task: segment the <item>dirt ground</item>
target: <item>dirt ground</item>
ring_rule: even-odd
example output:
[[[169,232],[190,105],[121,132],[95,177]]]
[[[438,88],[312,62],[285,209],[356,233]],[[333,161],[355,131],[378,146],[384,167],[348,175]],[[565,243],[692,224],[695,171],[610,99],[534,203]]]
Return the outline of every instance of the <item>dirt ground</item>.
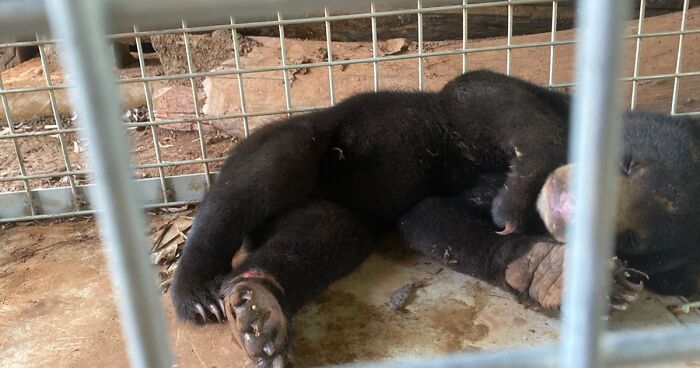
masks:
[[[558,321],[522,306],[508,293],[458,273],[400,247],[395,240],[388,237],[382,250],[373,255],[357,270],[332,285],[325,293],[302,309],[293,319],[295,361],[298,366],[311,366],[411,356],[433,356],[451,352],[483,350],[535,344],[554,340],[557,336]],[[128,365],[103,253],[94,221],[88,218],[78,218],[59,222],[22,223],[0,229],[0,360],[6,368],[33,367],[124,367]],[[226,324],[198,326],[176,320],[169,298],[167,294],[162,297],[171,346],[180,367],[253,367],[234,342]],[[681,323],[653,296],[649,295],[627,312],[613,319],[611,328],[642,328]],[[417,290],[403,312],[391,311],[385,305],[392,293],[404,284],[430,277],[426,286]],[[150,216],[152,231],[166,222],[172,215]],[[700,367],[699,363],[660,365],[664,367]],[[700,315],[692,314],[682,323],[700,323]]]

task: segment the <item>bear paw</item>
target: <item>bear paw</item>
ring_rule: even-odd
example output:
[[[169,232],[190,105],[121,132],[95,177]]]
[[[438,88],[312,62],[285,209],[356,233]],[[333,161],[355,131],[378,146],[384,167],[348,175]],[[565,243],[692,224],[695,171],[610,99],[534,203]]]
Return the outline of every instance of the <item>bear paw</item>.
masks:
[[[280,368],[288,365],[289,338],[289,322],[276,296],[258,279],[243,279],[232,283],[223,287],[225,311],[235,339],[252,360],[260,367],[269,367]]]
[[[528,295],[545,309],[556,309],[561,307],[564,282],[564,270],[565,248],[564,244],[545,242],[538,242],[527,252],[507,266],[505,278],[508,285],[518,291]],[[631,303],[637,300],[643,287],[643,282],[632,281],[631,274],[640,272],[626,267],[625,263],[616,258],[611,261],[612,272],[612,286],[607,297],[610,303],[610,311],[622,311],[627,309]]]

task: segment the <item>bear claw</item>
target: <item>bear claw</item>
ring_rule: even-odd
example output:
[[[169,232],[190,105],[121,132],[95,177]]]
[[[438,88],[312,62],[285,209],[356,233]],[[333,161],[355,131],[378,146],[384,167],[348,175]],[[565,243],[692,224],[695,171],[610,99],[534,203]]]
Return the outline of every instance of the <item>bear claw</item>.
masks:
[[[196,313],[202,318],[202,323],[205,323],[207,320],[206,312],[204,310],[203,306],[199,303],[195,304]]]
[[[645,277],[649,277],[638,271],[628,269],[626,263],[622,262],[618,258],[614,258],[612,262],[614,269],[612,277],[613,279],[613,285],[608,299],[610,304],[610,309],[613,311],[623,311],[628,309],[631,304],[639,298],[639,294],[644,287],[643,281],[635,282],[630,279],[629,271],[634,271]]]
[[[515,225],[511,222],[506,222],[504,229],[500,231],[497,231],[496,234],[501,235],[508,235],[512,234],[517,230],[517,226]]]
[[[226,316],[224,312],[223,306],[223,302],[219,300],[218,305],[213,303],[209,304],[208,310],[215,318],[218,323],[222,323],[226,320]],[[207,323],[210,319],[209,314],[205,310],[204,306],[200,303],[196,303],[194,306],[196,314],[201,318],[201,323]]]
[[[223,320],[222,318],[222,314],[223,312],[219,310],[218,306],[214,304],[210,304],[209,307],[209,309],[211,312],[216,318],[219,323],[223,322],[225,319],[225,315],[223,315]]]

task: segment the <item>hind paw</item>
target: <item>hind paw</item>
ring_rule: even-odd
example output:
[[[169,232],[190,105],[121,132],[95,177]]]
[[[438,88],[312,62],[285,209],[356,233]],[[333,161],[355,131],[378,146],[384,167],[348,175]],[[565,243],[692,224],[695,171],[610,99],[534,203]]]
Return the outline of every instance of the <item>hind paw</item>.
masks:
[[[233,331],[234,338],[256,364],[260,367],[269,367],[280,368],[288,365],[289,337],[289,322],[277,298],[262,281],[254,279],[244,279],[239,281],[234,280],[228,285],[223,286],[224,302],[226,316]]]

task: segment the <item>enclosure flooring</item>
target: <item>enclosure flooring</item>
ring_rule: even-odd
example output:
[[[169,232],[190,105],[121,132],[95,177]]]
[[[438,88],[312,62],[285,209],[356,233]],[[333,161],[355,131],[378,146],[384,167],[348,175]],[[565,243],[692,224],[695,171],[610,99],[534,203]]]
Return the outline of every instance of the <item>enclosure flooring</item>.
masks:
[[[395,246],[386,246],[350,275],[332,285],[322,296],[304,308],[294,320],[294,349],[297,366],[304,366],[410,356],[433,356],[448,352],[480,350],[534,344],[556,339],[558,322],[520,304],[508,293],[447,269],[439,264]],[[79,219],[60,223],[21,224],[0,231],[0,359],[3,367],[124,367],[128,365],[107,271],[96,228],[92,220]],[[228,327],[224,324],[201,327],[176,320],[168,296],[164,294],[165,316],[170,332],[170,341],[180,367],[252,367],[245,355],[232,340]],[[667,300],[648,295],[629,312],[618,316],[612,322],[613,328],[639,328],[679,322],[663,305]],[[427,285],[417,290],[402,313],[390,311],[385,304],[391,294],[406,283],[426,279]],[[663,364],[667,367],[700,367],[700,364],[690,364]],[[695,323],[692,317],[684,316],[684,323]],[[152,222],[162,222],[157,216]]]

